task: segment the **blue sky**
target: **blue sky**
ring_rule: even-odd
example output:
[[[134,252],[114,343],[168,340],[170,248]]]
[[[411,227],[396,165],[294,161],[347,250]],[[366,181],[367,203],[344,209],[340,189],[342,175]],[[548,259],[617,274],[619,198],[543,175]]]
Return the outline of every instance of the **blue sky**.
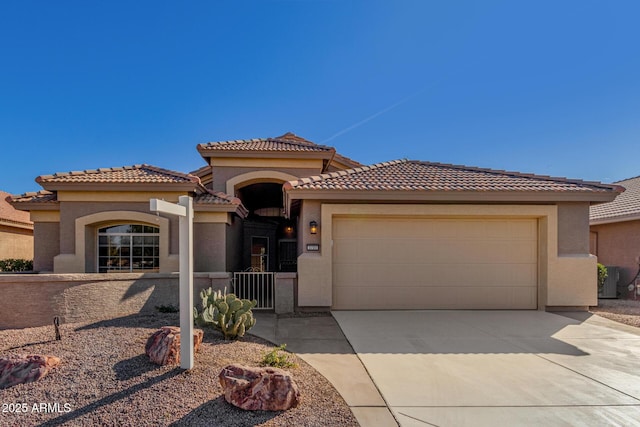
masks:
[[[40,174],[145,163],[189,173],[205,164],[194,148],[201,142],[276,136],[290,131],[313,141],[335,146],[339,152],[364,163],[407,158],[611,182],[640,174],[640,1],[303,1],[77,1],[0,1],[0,136],[1,150],[0,189],[13,193],[39,190],[34,178]]]

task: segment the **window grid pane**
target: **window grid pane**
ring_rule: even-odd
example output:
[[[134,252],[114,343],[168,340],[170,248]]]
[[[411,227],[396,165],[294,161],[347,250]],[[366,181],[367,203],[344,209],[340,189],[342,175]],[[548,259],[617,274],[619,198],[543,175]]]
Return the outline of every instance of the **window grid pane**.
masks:
[[[98,237],[98,272],[120,271],[159,270],[159,231],[157,227],[130,224],[106,227],[99,230]]]

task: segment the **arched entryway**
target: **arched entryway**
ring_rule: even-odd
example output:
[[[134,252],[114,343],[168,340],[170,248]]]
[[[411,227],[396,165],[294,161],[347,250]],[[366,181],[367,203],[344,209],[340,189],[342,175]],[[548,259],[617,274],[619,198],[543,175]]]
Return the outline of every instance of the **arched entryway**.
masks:
[[[270,272],[296,272],[297,248],[295,222],[284,218],[282,194],[282,182],[255,182],[244,185],[235,186],[235,194],[242,202],[249,212],[243,224],[242,266],[243,270]]]

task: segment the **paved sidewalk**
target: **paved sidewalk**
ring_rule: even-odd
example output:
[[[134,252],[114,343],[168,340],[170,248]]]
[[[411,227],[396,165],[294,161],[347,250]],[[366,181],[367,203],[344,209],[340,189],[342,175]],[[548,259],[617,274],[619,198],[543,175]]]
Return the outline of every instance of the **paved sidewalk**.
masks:
[[[397,423],[391,414],[380,394],[360,360],[347,340],[333,317],[329,315],[317,317],[293,317],[279,318],[273,314],[257,312],[257,324],[249,332],[278,345],[286,343],[288,350],[294,353],[312,366],[332,384],[348,404],[362,427],[398,427]]]

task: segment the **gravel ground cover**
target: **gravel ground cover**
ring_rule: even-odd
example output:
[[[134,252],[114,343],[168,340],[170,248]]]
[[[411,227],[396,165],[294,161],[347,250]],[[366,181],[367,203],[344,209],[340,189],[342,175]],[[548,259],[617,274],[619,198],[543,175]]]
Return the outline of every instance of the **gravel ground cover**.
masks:
[[[599,299],[597,307],[590,307],[589,311],[602,317],[632,326],[636,327],[640,327],[640,300],[603,299]]]
[[[61,325],[62,341],[55,341],[53,326],[16,330],[0,330],[0,356],[16,354],[41,354],[59,356],[63,363],[38,382],[19,385],[0,391],[0,426],[92,426],[331,426],[358,426],[357,422],[343,399],[325,378],[295,355],[289,356],[298,366],[290,370],[301,391],[301,403],[295,408],[282,412],[244,411],[226,403],[217,376],[224,366],[233,363],[258,366],[265,353],[275,348],[272,344],[248,334],[240,341],[223,341],[221,334],[206,328],[203,344],[195,359],[195,368],[186,372],[176,367],[162,367],[152,364],[144,354],[144,346],[149,336],[161,326],[180,324],[177,314],[159,314],[137,315],[97,322]]]

